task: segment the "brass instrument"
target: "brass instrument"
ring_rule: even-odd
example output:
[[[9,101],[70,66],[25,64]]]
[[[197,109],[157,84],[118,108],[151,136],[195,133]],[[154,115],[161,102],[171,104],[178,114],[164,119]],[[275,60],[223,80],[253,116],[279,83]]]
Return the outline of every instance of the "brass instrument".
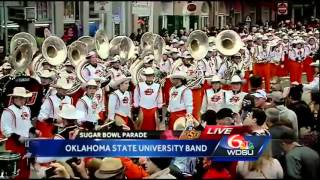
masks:
[[[164,40],[160,35],[156,34],[154,34],[153,37],[153,53],[155,58],[156,64],[159,64],[160,61],[166,45]]]
[[[206,34],[203,31],[199,30],[198,30],[191,32],[187,40],[187,49],[190,53],[191,55],[196,61],[201,59],[205,57],[207,54],[209,47],[208,38]]]
[[[143,60],[139,59],[137,63],[131,69],[131,66],[129,72],[131,73],[132,77],[132,81],[134,85],[136,85],[140,82],[142,82],[146,79],[143,78],[143,73],[145,68],[143,67],[144,63]],[[159,69],[155,68],[154,69],[155,73],[155,77],[154,82],[158,83],[162,86],[164,86],[166,76],[163,75]]]
[[[202,82],[203,84],[204,79],[204,75],[198,66],[198,61],[204,58],[207,54],[209,47],[208,38],[206,34],[202,31],[201,30],[197,30],[192,32],[189,36],[187,40],[187,48],[193,58],[196,60],[194,65],[196,66],[196,75],[192,77],[188,77],[187,80],[187,87],[193,89],[201,87]],[[174,61],[170,74],[173,74],[179,67],[183,65],[183,63],[181,59]]]
[[[24,43],[29,44],[31,45],[32,51],[33,52],[32,55],[33,55],[37,52],[38,48],[37,47],[37,43],[35,39],[31,34],[25,32],[21,32],[16,34],[15,34],[12,38],[10,42],[10,54],[13,54],[17,47]]]
[[[227,56],[231,56],[239,52],[240,49],[242,45],[242,41],[240,37],[235,31],[231,30],[224,30],[217,35],[216,40],[216,47],[218,51],[222,54]]]
[[[78,37],[78,41],[85,42],[83,43],[87,44],[88,52],[89,52],[95,49],[95,39],[93,37],[89,36],[83,36],[79,38]]]
[[[63,40],[60,38],[56,36],[51,36],[47,38],[46,38],[43,43],[42,46],[42,52],[43,56],[48,62],[50,64],[54,66],[57,66],[62,64],[65,60],[67,56],[67,48]]]
[[[32,61],[31,65],[31,69],[33,73],[33,76],[38,77],[39,77],[40,72],[44,69],[43,68],[42,64],[45,60],[45,58],[43,58],[42,54],[38,54]]]
[[[76,67],[81,61],[85,60],[88,53],[87,45],[84,43],[80,41],[75,41],[69,45],[67,55],[69,60],[70,60],[74,67]]]
[[[121,64],[125,64],[130,58],[134,56],[134,49],[135,47],[133,41],[129,38],[125,36],[118,36],[114,38],[113,38],[110,43],[110,50],[109,52],[111,56],[119,55],[120,57]]]
[[[24,43],[20,45],[19,45],[9,57],[9,60],[15,71],[15,73],[24,73],[27,68],[31,62],[32,60],[33,53],[31,44]]]
[[[108,58],[109,54],[109,41],[107,35],[107,34],[103,29],[99,29],[96,33],[94,38],[95,42],[95,46],[97,53],[98,54],[100,58],[104,59]]]

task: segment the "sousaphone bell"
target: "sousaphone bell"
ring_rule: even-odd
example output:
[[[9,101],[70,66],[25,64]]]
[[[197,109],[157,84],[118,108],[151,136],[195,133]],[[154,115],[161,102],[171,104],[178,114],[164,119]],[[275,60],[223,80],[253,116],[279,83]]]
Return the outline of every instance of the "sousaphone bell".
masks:
[[[93,37],[89,36],[83,36],[81,37],[77,40],[83,42],[87,44],[88,52],[89,52],[95,49],[95,39]]]
[[[33,55],[37,52],[38,48],[37,47],[37,43],[35,39],[31,34],[25,32],[22,32],[15,34],[12,38],[10,42],[10,54],[11,54],[15,51],[17,47],[24,43],[29,44],[31,45],[32,51],[33,52],[32,55]]]
[[[98,54],[100,58],[105,59],[109,56],[109,51],[110,45],[109,47],[109,42],[106,31],[102,29],[100,29],[96,32],[95,36],[94,41],[95,39],[95,46],[97,53]]]
[[[209,46],[208,39],[207,35],[203,31],[199,30],[194,30],[196,31],[191,32],[187,40],[187,49],[195,60],[199,60],[205,57],[207,54]]]
[[[125,36],[118,36],[114,38],[113,38],[110,43],[110,50],[109,52],[111,56],[119,55],[121,60],[122,64],[128,60],[133,56],[134,56],[134,49],[135,47],[133,41],[129,38]]]
[[[216,40],[216,47],[219,52],[224,55],[231,56],[239,52],[239,51],[242,46],[242,41],[240,37],[235,31],[231,30],[224,30],[217,35]]]
[[[85,60],[88,53],[87,45],[84,43],[80,41],[76,41],[72,43],[71,43],[68,48],[68,52],[67,55],[69,60],[70,60],[74,67],[76,67],[81,61]]]
[[[60,38],[56,36],[51,36],[47,38],[46,38],[43,43],[42,46],[42,52],[43,56],[48,62],[50,64],[54,66],[57,66],[63,63],[65,60],[67,56],[67,48],[63,40]]]
[[[13,66],[16,73],[24,73],[27,68],[32,61],[33,52],[32,50],[32,46],[31,44],[23,43],[15,49],[11,56],[10,54],[9,60],[12,65]]]

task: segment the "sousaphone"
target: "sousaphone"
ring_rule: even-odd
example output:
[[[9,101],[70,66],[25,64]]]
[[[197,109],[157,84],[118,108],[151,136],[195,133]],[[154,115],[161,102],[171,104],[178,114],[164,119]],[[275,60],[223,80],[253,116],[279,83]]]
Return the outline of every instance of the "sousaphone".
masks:
[[[95,39],[93,37],[89,36],[83,36],[81,37],[77,40],[83,42],[87,44],[88,52],[89,52],[95,49]]]
[[[165,45],[166,45],[164,40],[160,35],[156,34],[154,34],[153,37],[153,50],[156,63],[159,63],[161,59],[161,57],[164,51],[165,47]]]
[[[81,61],[86,60],[86,57],[88,53],[87,45],[84,43],[80,41],[75,41],[69,45],[67,55],[69,60],[70,60],[74,67],[76,67]]]
[[[95,47],[98,54],[100,58],[105,59],[107,59],[109,55],[109,49],[110,47],[109,42],[106,31],[102,29],[100,29],[96,32],[95,36],[94,41],[95,39]]]
[[[54,66],[57,66],[62,64],[65,60],[67,56],[67,48],[63,40],[60,38],[56,36],[51,36],[47,38],[46,38],[43,43],[42,46],[42,52],[43,56],[48,62],[50,64]]]
[[[17,47],[24,43],[29,44],[31,45],[32,51],[33,52],[32,55],[33,55],[37,52],[38,48],[37,47],[37,43],[35,39],[31,34],[25,32],[22,32],[15,34],[12,38],[10,42],[10,54],[11,54],[15,51]]]
[[[152,54],[154,54],[154,39],[155,37],[153,33],[151,32],[147,32],[143,34],[141,38],[140,43],[141,55],[140,56],[142,60],[145,56]]]
[[[135,47],[133,41],[129,38],[125,36],[118,36],[114,38],[113,38],[110,43],[110,50],[109,52],[111,56],[119,55],[120,57],[121,63],[123,64],[129,60],[130,58],[134,56],[134,49]]]
[[[31,62],[32,60],[33,53],[31,44],[23,43],[15,49],[13,53],[9,56],[9,60],[13,67],[15,71],[15,73],[24,73],[27,68]]]
[[[187,40],[187,49],[190,53],[191,55],[196,61],[201,59],[205,57],[207,54],[209,46],[208,38],[204,31],[198,30],[194,30],[196,31],[191,32]]]
[[[216,40],[216,47],[218,51],[222,54],[227,56],[231,56],[239,52],[239,51],[242,46],[242,42],[241,38],[235,31],[231,30],[224,30],[217,35]]]

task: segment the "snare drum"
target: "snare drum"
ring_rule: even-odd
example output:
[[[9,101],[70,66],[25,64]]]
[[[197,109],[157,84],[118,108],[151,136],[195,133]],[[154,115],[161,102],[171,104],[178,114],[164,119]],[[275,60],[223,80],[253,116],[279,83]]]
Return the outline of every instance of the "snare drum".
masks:
[[[19,172],[19,165],[20,155],[15,153],[7,152],[0,152],[0,179],[2,178],[6,179],[8,178],[12,178],[18,176]]]

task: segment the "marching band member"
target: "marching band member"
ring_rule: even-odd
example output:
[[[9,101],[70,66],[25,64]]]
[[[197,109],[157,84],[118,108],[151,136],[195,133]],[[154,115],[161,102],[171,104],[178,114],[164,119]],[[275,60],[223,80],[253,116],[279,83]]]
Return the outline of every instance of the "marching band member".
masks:
[[[140,108],[138,119],[139,117],[140,127],[137,128],[140,130],[158,130],[159,128],[159,119],[157,116],[157,111],[160,110],[159,115],[163,114],[162,113],[161,110],[163,103],[161,86],[159,83],[155,83],[154,81],[155,73],[153,69],[154,68],[149,67],[145,69],[144,70],[144,74],[146,78],[146,81],[138,83],[139,84],[135,87],[134,94],[134,102],[133,104],[135,108]]]
[[[194,64],[193,59],[193,58],[191,55],[188,51],[185,51],[182,59],[183,64],[177,68],[177,71],[181,71],[186,73],[189,79],[197,78],[197,77],[203,75],[200,73],[204,73]],[[192,87],[191,89],[192,93],[193,107],[193,111],[192,115],[198,120],[200,119],[200,112],[201,108],[202,98],[203,95],[201,86],[197,86],[199,87]]]
[[[55,134],[54,133],[53,139],[62,140],[76,139],[75,138],[81,128],[77,126],[77,120],[82,119],[83,119],[84,115],[84,113],[78,110],[71,104],[63,104],[61,109],[57,114],[57,115],[62,122],[63,129]],[[65,161],[71,158],[72,157],[37,157],[36,160],[37,163],[46,163],[54,161]]]
[[[178,50],[180,53],[184,53],[182,52],[186,51],[185,42],[181,40],[178,42]]]
[[[171,82],[169,78],[167,77],[170,72],[173,62],[172,58],[170,56],[171,51],[169,50],[165,50],[163,54],[159,64],[159,70],[166,76],[164,84],[162,88],[163,96],[163,103],[166,105],[168,105],[169,99],[169,93],[171,86]]]
[[[244,78],[246,81],[246,82],[243,86],[243,91],[248,92],[249,90],[249,81],[250,75],[252,71],[252,56],[250,55],[250,51],[248,50],[247,45],[244,44],[240,49],[239,52],[241,54],[241,58],[243,62],[241,63],[243,64]],[[247,37],[251,38],[253,37],[249,36]]]
[[[224,61],[226,62],[222,64],[220,69],[219,70],[218,75],[222,78],[227,82],[229,82],[234,74],[236,74],[243,78],[244,76],[244,65],[242,61],[242,58],[240,53],[237,53],[230,57],[230,60]],[[228,88],[230,87],[225,85],[224,88],[226,90],[230,89]]]
[[[110,62],[110,64],[111,68],[109,69],[111,72],[111,79],[113,79],[122,75],[123,75],[123,72],[121,70],[120,60],[120,56],[119,55],[115,55],[117,56],[111,57],[109,58],[108,62]]]
[[[314,68],[316,73],[315,73],[313,81],[312,81],[308,84],[303,84],[303,90],[306,91],[310,91],[319,92],[319,74],[320,72],[319,65],[320,67],[319,63],[320,63],[318,59],[316,62],[310,64],[310,66],[312,66]]]
[[[72,84],[76,83],[76,79],[77,79],[75,71],[75,68],[72,63],[68,60],[64,63],[65,68],[61,71],[58,73],[58,77],[60,78],[64,78],[68,81],[67,82]]]
[[[96,52],[94,51],[90,51],[88,54],[87,58],[89,63],[89,65],[84,68],[81,73],[83,74],[85,80],[88,81],[93,78],[93,77],[98,76],[102,77],[104,74],[104,68],[102,64],[98,63],[98,57]]]
[[[211,77],[216,74],[216,69],[215,65],[217,64],[214,64],[213,49],[209,47],[208,52],[205,58],[204,58],[198,62],[198,66],[204,73],[205,71],[205,77]]]
[[[260,46],[258,45],[256,49],[256,62],[254,62],[254,68],[253,70],[255,75],[259,75],[264,78],[265,84],[265,88],[268,93],[270,90],[271,71],[270,66],[270,46],[268,46],[268,37],[264,36],[263,35],[262,41],[262,45]]]
[[[42,72],[41,70],[39,74],[40,80],[40,82],[43,87],[43,101],[51,95],[55,93],[55,91],[51,86],[50,88],[50,84],[53,82],[53,78],[55,75],[56,74],[52,71],[46,70],[42,70]]]
[[[187,87],[185,86],[187,82],[186,81],[187,75],[185,72],[181,71],[177,71],[170,75],[170,76],[173,86],[170,90],[170,95],[169,99],[168,112],[170,112],[169,117],[169,130],[173,130],[173,126],[176,120],[181,117],[185,117],[187,115],[191,115],[193,111],[193,107],[192,94],[191,90]]]
[[[179,57],[179,52],[177,48],[171,48],[170,54],[171,60],[172,58],[172,63],[176,61]]]
[[[276,40],[274,40],[269,43],[270,48],[270,52],[271,72],[271,77],[278,76],[278,72],[281,71],[281,60],[283,56],[282,53],[283,53],[281,47],[280,48],[280,43]]]
[[[62,120],[63,124],[63,129],[56,134],[54,135],[54,139],[74,139],[76,134],[76,132],[75,131],[80,129],[77,124],[77,120],[83,119],[84,115],[85,116],[83,111],[78,110],[76,107],[71,104],[64,104],[58,114],[59,118]]]
[[[51,86],[56,89],[56,93],[51,95],[47,98],[46,98],[41,106],[41,108],[38,116],[37,127],[41,132],[43,137],[51,138],[55,133],[56,129],[54,124],[58,125],[61,124],[61,120],[59,120],[57,113],[60,111],[63,104],[72,104],[72,99],[68,96],[66,94],[67,90],[69,90],[72,86],[72,84],[68,83],[67,84],[67,80],[63,78],[59,78],[56,83],[56,84]]]
[[[103,80],[99,77],[95,77],[94,79],[96,83],[98,86],[97,90],[94,96],[94,97],[97,101],[98,106],[97,107],[97,111],[99,114],[100,119],[99,117],[98,123],[99,125],[103,124],[106,118],[106,108],[105,110],[107,100],[106,97],[106,89],[102,87],[101,81]]]
[[[226,101],[225,102],[225,106],[231,109],[233,112],[238,113],[239,113],[241,108],[243,99],[244,97],[247,93],[241,91],[241,87],[244,82],[238,75],[234,75],[231,80],[231,90],[227,91],[226,90],[225,97]]]
[[[214,75],[211,79],[211,84],[212,88],[206,90],[203,97],[201,110],[201,114],[203,114],[207,111],[209,110],[213,110],[216,112],[217,112],[222,108],[223,108],[225,101],[225,92],[221,87],[221,79],[218,75]]]
[[[98,105],[98,101],[95,96],[96,92],[98,88],[98,85],[94,79],[92,79],[87,82],[85,87],[86,89],[85,93],[78,101],[76,105],[77,110],[82,111],[80,112],[85,112],[85,116],[83,118],[79,119],[79,125],[80,123],[83,127],[84,128],[90,130],[94,130],[96,125],[98,124],[99,116]]]
[[[301,46],[303,45],[303,41],[299,40],[295,41],[291,42],[297,46],[290,51],[289,52],[290,66],[289,65],[290,78],[290,82],[292,82],[296,81],[299,83],[301,83],[302,77],[302,69],[303,64],[302,64],[306,56],[305,51],[305,49]]]
[[[27,159],[22,157],[26,154],[25,143],[32,133],[34,138],[36,135],[39,135],[39,131],[34,128],[31,123],[31,111],[29,107],[25,105],[28,97],[32,97],[32,93],[28,92],[24,87],[16,87],[13,89],[13,93],[8,95],[12,97],[13,103],[9,107],[4,109],[1,118],[1,132],[4,136],[8,138],[5,144],[5,149],[19,154],[21,157],[19,161],[19,166],[20,170],[19,175],[15,178],[22,179],[28,179],[29,177],[30,171],[27,164]]]
[[[313,57],[314,55],[317,51],[319,47],[319,46],[316,42],[316,41],[315,37],[312,36],[307,39],[307,45],[306,43],[305,48],[307,56],[304,61],[303,64],[303,72],[306,72],[307,76],[307,81],[310,82],[313,80],[313,76],[315,72],[314,71],[313,67],[309,65],[313,62]]]
[[[11,74],[12,70],[12,67],[10,63],[6,62],[1,66],[2,68],[2,77],[7,75]]]
[[[116,90],[109,95],[108,110],[108,120],[111,121],[121,120],[123,122],[132,129],[134,128],[131,118],[131,110],[132,98],[131,94],[128,90],[129,84],[130,79],[131,81],[131,77],[127,77],[124,75],[122,75],[117,78],[113,79],[110,83],[110,86]]]

